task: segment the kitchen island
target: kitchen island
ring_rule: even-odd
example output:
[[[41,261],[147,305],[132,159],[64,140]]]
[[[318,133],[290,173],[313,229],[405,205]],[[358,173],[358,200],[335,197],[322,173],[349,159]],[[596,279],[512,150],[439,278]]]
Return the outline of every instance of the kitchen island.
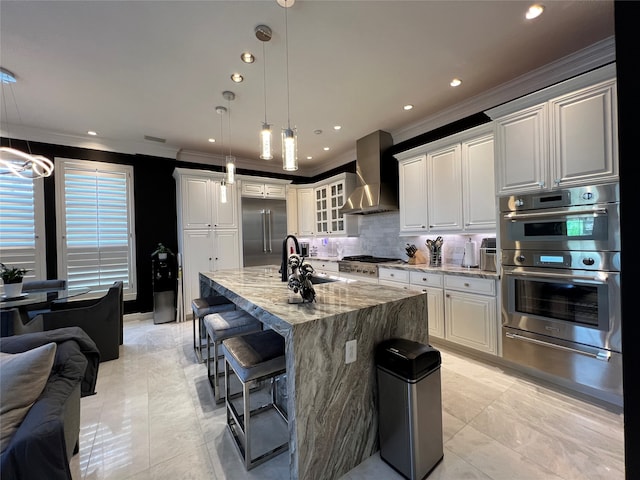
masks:
[[[300,299],[299,295],[289,291],[278,273],[278,267],[274,266],[200,273],[201,296],[216,291],[285,337],[287,378],[287,404],[289,427],[289,447],[291,479],[324,480],[339,478],[378,450],[378,430],[376,376],[374,357],[375,346],[382,340],[395,337],[428,343],[427,299],[424,293],[360,282],[334,282],[314,285],[318,300],[313,303],[289,303],[289,298]],[[357,342],[357,360],[345,365],[345,343],[354,338]]]

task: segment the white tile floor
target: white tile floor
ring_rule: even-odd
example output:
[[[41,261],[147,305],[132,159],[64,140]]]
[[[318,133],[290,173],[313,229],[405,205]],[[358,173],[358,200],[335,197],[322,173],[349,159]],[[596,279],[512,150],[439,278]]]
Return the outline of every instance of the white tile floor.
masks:
[[[125,322],[125,334],[120,359],[100,364],[96,395],[82,399],[80,451],[70,462],[74,480],[250,479],[271,480],[288,478],[288,454],[283,454],[249,472],[245,471],[225,426],[225,406],[215,406],[206,374],[206,365],[196,363],[192,347],[192,326],[190,322],[156,325],[150,320]],[[539,384],[535,380],[440,348],[442,355],[442,385],[444,440],[444,459],[429,476],[429,480],[442,479],[546,479],[624,479],[623,419],[619,409],[608,409]],[[342,480],[402,478],[376,454],[345,475]]]

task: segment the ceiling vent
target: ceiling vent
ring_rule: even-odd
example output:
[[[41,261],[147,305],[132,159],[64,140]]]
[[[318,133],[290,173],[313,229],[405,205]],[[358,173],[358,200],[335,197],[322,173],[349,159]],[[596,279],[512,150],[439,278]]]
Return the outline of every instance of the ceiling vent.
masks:
[[[144,139],[150,141],[160,143],[166,143],[166,139],[152,136],[148,135],[144,135]]]

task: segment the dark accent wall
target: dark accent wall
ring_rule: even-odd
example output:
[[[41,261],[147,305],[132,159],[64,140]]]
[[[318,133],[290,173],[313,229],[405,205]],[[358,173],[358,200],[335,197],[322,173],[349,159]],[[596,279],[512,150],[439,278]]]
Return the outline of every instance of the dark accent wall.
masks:
[[[640,446],[640,399],[638,387],[640,374],[637,367],[640,363],[640,326],[637,321],[638,313],[638,306],[635,300],[638,290],[637,272],[640,272],[640,259],[631,248],[627,253],[625,247],[636,248],[634,237],[638,202],[637,197],[636,172],[636,164],[638,154],[635,143],[637,108],[640,103],[639,87],[634,82],[638,64],[637,47],[638,43],[637,20],[640,16],[640,2],[615,1],[616,67],[617,71],[619,163],[621,203],[621,221],[620,230],[622,247],[621,264],[622,277],[621,284],[623,371],[625,456],[625,475],[628,480],[640,478],[640,457],[637,453]]]
[[[162,243],[173,251],[178,252],[176,196],[176,187],[173,172],[176,167],[215,171],[222,171],[221,167],[179,161],[169,158],[111,152],[68,146],[34,142],[11,139],[11,145],[15,148],[46,156],[52,160],[57,157],[131,165],[134,169],[134,205],[136,245],[137,285],[137,300],[125,302],[125,313],[142,312],[149,312],[153,310],[153,293],[151,263],[151,255],[158,243]],[[55,191],[56,170],[53,175],[44,179],[45,201],[45,222],[47,265],[47,278],[54,278],[58,277],[57,264]],[[300,177],[283,174],[268,174],[269,177],[287,179],[300,184]],[[266,176],[265,172],[258,172],[239,168],[237,174]],[[9,140],[3,137],[0,143],[8,146]]]

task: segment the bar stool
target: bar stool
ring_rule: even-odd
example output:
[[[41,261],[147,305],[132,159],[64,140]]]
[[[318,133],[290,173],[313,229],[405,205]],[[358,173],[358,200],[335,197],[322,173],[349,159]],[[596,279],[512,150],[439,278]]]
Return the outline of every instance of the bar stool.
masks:
[[[220,295],[213,296],[198,298],[192,300],[193,322],[193,345],[198,363],[202,363],[204,360],[202,353],[204,347],[203,343],[204,337],[203,318],[209,314],[235,310],[235,305],[225,297]],[[196,323],[198,332],[196,336]]]
[[[218,352],[218,348],[222,341],[232,337],[262,330],[262,323],[245,311],[241,310],[231,311],[209,314],[204,317],[203,322],[206,332],[206,359],[209,382],[214,392],[214,396],[216,404],[220,403],[225,399],[220,394],[219,377],[225,375],[218,367],[218,359],[222,357]],[[211,347],[213,344],[213,357],[211,354]],[[213,361],[213,374],[211,367],[212,359]]]
[[[222,348],[225,360],[225,399],[227,418],[227,426],[244,461],[246,471],[251,469],[288,449],[288,441],[254,458],[251,452],[251,439],[252,433],[251,418],[270,409],[275,409],[287,423],[286,418],[281,410],[277,408],[273,384],[276,377],[286,372],[284,338],[273,330],[269,329],[227,339],[222,342]],[[263,381],[270,380],[271,386],[271,402],[251,411],[250,402],[250,383]],[[232,402],[229,381],[230,367],[233,371],[242,385],[243,414],[239,414]]]

